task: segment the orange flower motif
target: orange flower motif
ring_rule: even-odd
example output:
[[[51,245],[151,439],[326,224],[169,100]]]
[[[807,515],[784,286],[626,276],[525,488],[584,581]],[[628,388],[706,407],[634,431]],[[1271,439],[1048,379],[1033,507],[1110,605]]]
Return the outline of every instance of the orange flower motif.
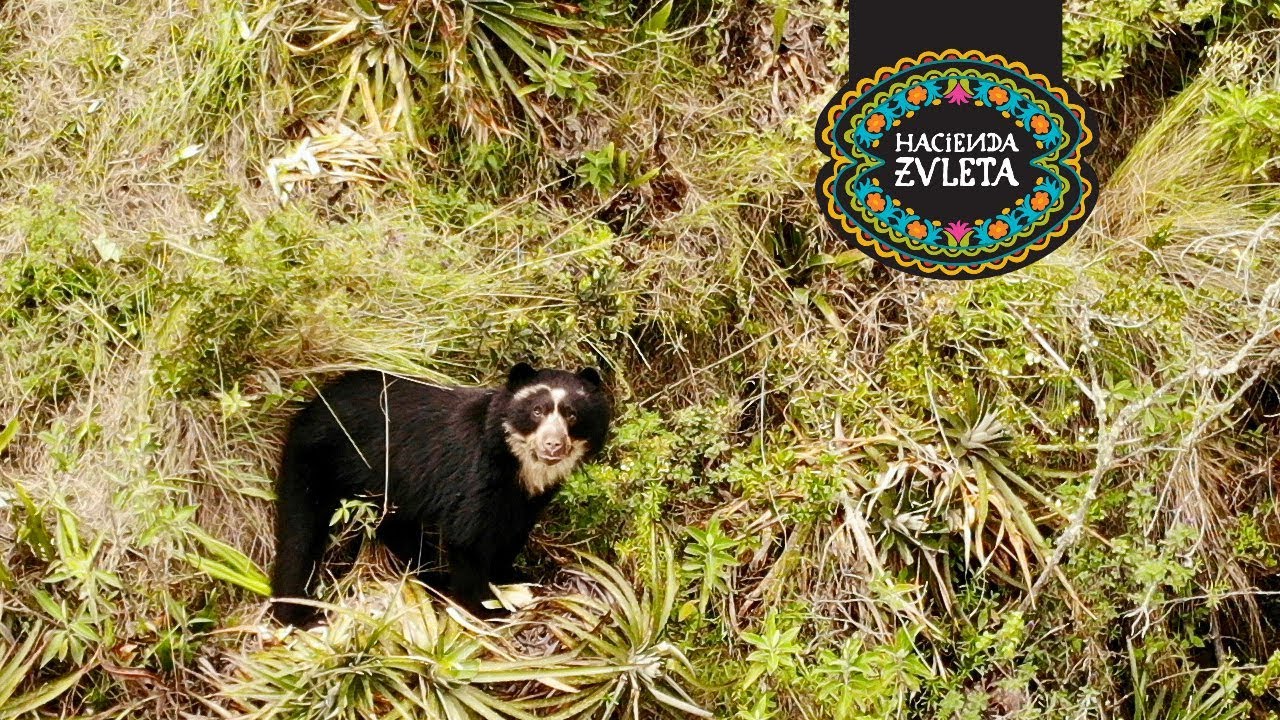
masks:
[[[922,85],[916,85],[908,92],[907,97],[908,101],[917,105],[922,104],[928,97],[928,90]]]
[[[995,86],[989,89],[987,93],[987,98],[992,105],[1001,105],[1008,101],[1009,95],[1007,91],[1001,87]]]
[[[907,234],[916,239],[922,239],[926,236],[928,231],[926,226],[921,221],[912,221],[907,227]]]
[[[868,208],[877,213],[883,211],[886,206],[886,202],[883,196],[879,193],[872,193],[867,195],[866,200],[866,204]]]
[[[1004,237],[1008,234],[1009,227],[1007,223],[1003,221],[998,220],[993,222],[988,229],[988,234],[990,238],[998,240]]]
[[[1050,197],[1045,191],[1037,191],[1032,197],[1030,203],[1032,209],[1038,212],[1043,210],[1049,205]]]
[[[1047,133],[1050,127],[1048,120],[1043,115],[1036,115],[1031,119],[1030,124],[1031,127],[1036,134],[1043,134]]]
[[[877,113],[872,115],[867,119],[865,124],[868,131],[875,133],[882,131],[886,125],[886,118],[882,115]]]

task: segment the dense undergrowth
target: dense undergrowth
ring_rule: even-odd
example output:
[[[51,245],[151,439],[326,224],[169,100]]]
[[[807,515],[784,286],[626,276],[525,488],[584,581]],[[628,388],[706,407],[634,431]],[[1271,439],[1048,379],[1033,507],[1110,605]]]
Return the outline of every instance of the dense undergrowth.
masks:
[[[1265,718],[1280,710],[1280,519],[1273,474],[1280,395],[1280,207],[1273,160],[1280,145],[1280,39],[1268,10],[1247,2],[1090,1],[1070,5],[1066,70],[1119,131],[1101,202],[1085,232],[1046,261],[1009,276],[972,283],[922,282],[878,269],[825,234],[812,207],[812,122],[844,68],[844,10],[826,2],[558,3],[423,0],[383,7],[367,2],[199,0],[189,3],[34,3],[0,5],[0,676],[0,717],[468,717]],[[281,430],[293,405],[333,371],[365,365],[459,383],[491,382],[520,359],[603,368],[621,414],[607,456],[571,478],[524,560],[546,583],[510,623],[486,627],[452,610],[371,551],[357,574],[325,588],[326,629],[288,634],[265,619],[271,485]]]

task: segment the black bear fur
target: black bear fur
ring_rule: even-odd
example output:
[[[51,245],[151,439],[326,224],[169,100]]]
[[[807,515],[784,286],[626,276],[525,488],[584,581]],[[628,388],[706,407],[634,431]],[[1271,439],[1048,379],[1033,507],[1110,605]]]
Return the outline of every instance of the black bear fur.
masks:
[[[284,623],[301,624],[315,615],[309,606],[288,602],[288,598],[308,598],[329,540],[331,518],[344,499],[359,498],[378,503],[384,510],[375,535],[397,556],[417,570],[426,568],[434,544],[427,539],[432,533],[441,539],[449,564],[449,595],[472,611],[483,615],[482,602],[492,596],[488,584],[513,578],[512,565],[540,515],[574,465],[601,450],[610,420],[609,400],[597,371],[536,370],[523,362],[512,369],[504,386],[497,388],[445,387],[377,371],[351,371],[330,383],[295,415],[286,439],[276,491],[276,555],[271,578],[274,615]],[[536,444],[547,450],[551,465],[544,462]]]

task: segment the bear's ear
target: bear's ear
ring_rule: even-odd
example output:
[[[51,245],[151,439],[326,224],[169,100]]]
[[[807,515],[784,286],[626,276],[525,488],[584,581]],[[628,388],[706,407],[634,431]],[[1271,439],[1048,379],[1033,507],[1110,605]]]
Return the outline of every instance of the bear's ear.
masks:
[[[598,388],[602,386],[602,379],[598,371],[594,368],[590,367],[579,369],[577,376],[587,384]]]
[[[509,373],[507,383],[507,388],[511,390],[515,390],[531,381],[538,371],[528,363],[521,362],[512,367]]]

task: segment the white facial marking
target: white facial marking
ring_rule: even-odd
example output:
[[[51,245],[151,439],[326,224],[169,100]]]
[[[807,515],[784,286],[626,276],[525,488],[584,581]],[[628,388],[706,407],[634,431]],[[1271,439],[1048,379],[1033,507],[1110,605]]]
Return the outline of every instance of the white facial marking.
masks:
[[[535,448],[535,435],[522,436],[512,431],[509,426],[504,424],[507,433],[506,438],[508,446],[519,462],[519,480],[529,496],[537,496],[556,486],[575,469],[577,465],[586,454],[587,444],[586,440],[571,439],[569,453],[565,458],[554,464],[548,464],[542,461]]]
[[[512,396],[512,401],[518,401],[543,390],[552,391],[550,386],[543,384],[537,384],[533,385],[529,385],[521,388]]]
[[[556,486],[573,471],[587,452],[587,441],[569,437],[567,423],[560,411],[559,405],[569,392],[565,389],[539,384],[522,388],[513,396],[513,400],[520,400],[543,390],[550,392],[553,402],[553,410],[544,416],[536,429],[528,435],[521,435],[508,423],[503,423],[507,444],[520,463],[519,478],[529,496],[537,496]],[[565,454],[557,461],[549,463],[543,459],[548,442],[553,443],[557,441],[564,445],[560,448]]]

